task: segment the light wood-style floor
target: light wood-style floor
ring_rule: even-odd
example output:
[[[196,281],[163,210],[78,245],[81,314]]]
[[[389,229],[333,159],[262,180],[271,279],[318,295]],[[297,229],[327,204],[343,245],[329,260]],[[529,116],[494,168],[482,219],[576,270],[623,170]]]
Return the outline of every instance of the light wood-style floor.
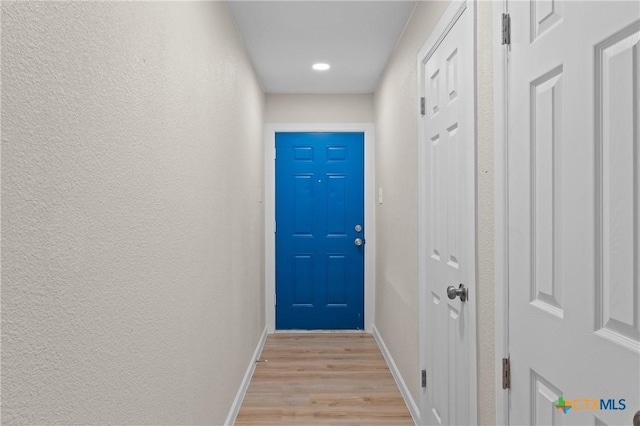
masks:
[[[258,362],[251,382],[236,421],[235,425],[328,425],[353,424],[366,425],[374,424],[395,425],[414,425],[410,414],[380,351],[372,335],[361,333],[294,333],[269,335],[260,358],[266,362]]]

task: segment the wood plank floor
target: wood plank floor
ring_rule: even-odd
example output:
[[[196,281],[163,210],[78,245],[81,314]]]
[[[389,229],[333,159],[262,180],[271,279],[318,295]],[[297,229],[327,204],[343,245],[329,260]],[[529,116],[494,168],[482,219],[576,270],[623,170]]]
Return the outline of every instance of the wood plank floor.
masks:
[[[387,425],[414,425],[410,414],[380,351],[374,339],[369,333],[292,333],[288,334],[273,334],[268,336],[261,358],[264,362],[258,362],[248,390],[238,415],[235,425],[358,425],[382,424]]]

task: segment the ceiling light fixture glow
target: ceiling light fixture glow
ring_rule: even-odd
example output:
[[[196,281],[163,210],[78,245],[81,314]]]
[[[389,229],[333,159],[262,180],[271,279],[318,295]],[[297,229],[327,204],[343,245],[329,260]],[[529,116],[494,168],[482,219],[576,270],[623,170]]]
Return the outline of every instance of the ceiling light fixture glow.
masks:
[[[320,71],[325,71],[329,69],[330,69],[330,65],[325,63],[315,63],[317,64],[313,64],[312,68],[315,70]]]

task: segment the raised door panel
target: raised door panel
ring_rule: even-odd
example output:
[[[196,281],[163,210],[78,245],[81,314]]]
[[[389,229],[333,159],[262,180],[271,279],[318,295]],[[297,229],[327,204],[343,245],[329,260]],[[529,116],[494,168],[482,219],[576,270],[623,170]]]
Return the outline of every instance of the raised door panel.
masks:
[[[563,318],[563,274],[562,249],[563,237],[561,228],[563,219],[562,212],[563,187],[562,182],[563,165],[562,158],[562,142],[564,130],[562,120],[563,110],[562,87],[563,70],[561,65],[532,81],[530,93],[530,130],[531,156],[530,175],[531,234],[530,238],[531,268],[531,301],[533,305],[555,316]]]
[[[330,174],[326,176],[327,182],[327,229],[326,231],[328,236],[341,237],[345,237],[347,233],[346,222],[347,192],[346,185],[347,175]]]
[[[530,5],[530,14],[531,44],[542,37],[554,27],[562,22],[563,16],[563,1],[557,0],[531,0]]]
[[[597,181],[599,190],[596,203],[599,226],[598,245],[598,264],[596,319],[599,332],[615,341],[636,351],[640,351],[640,324],[639,320],[640,300],[640,245],[640,156],[638,123],[639,105],[639,69],[640,23],[635,23],[615,34],[596,47],[596,105]]]
[[[530,404],[531,408],[530,413],[531,416],[529,424],[533,426],[563,426],[565,410],[568,412],[570,408],[566,408],[561,400],[563,393],[559,388],[533,370],[531,370],[530,378],[531,384],[531,388],[530,392],[531,398]]]

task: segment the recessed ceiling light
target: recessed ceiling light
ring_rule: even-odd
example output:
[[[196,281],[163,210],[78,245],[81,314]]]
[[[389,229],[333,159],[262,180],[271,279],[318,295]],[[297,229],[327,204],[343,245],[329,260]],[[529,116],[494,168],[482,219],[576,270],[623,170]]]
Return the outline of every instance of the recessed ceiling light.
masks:
[[[320,71],[324,71],[330,69],[330,65],[325,63],[317,63],[312,66],[312,68],[315,70]]]

